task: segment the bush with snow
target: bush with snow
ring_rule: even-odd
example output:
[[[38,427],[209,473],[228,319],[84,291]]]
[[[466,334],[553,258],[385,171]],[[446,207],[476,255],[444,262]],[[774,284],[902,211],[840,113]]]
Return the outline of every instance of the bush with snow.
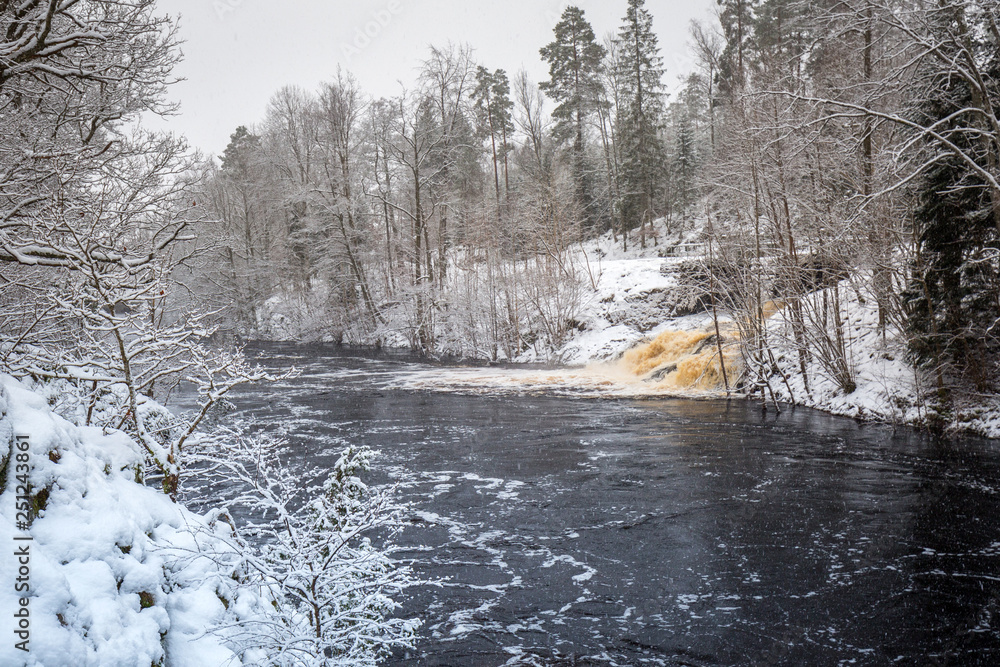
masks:
[[[369,469],[376,452],[367,448],[346,448],[328,474],[315,469],[291,470],[280,458],[284,441],[261,434],[249,439],[243,433],[219,430],[188,452],[189,461],[200,468],[202,478],[218,480],[213,489],[234,488],[233,502],[254,517],[231,538],[235,549],[246,554],[240,588],[275,601],[274,612],[266,618],[236,624],[228,634],[234,643],[246,650],[264,649],[266,658],[245,665],[292,667],[374,666],[394,648],[411,648],[419,621],[392,617],[398,606],[390,596],[415,583],[407,568],[399,567],[390,557],[392,550],[386,539],[400,523],[400,508],[393,500],[392,489],[368,486],[358,477]],[[375,536],[381,537],[381,547],[372,543]]]
[[[53,413],[46,399],[7,375],[0,375],[0,541],[10,550],[16,537],[31,536],[30,547],[30,590],[25,594],[13,590],[18,564],[11,558],[0,559],[0,609],[5,610],[1,624],[0,663],[6,667],[203,667],[249,665],[296,665],[371,664],[390,647],[410,642],[414,623],[384,619],[395,607],[387,594],[409,579],[359,531],[361,520],[378,521],[389,503],[387,493],[364,486],[356,476],[370,455],[361,451],[347,457],[319,494],[296,517],[297,552],[280,541],[258,547],[244,542],[224,509],[197,516],[161,493],[136,481],[145,462],[145,452],[122,431],[74,425]],[[319,559],[325,561],[328,572],[343,575],[339,584],[324,592],[322,616],[330,628],[316,638],[301,600],[289,596],[303,584],[302,573]],[[28,435],[33,521],[26,532],[18,524],[13,456],[17,435]],[[29,652],[16,648],[12,613],[26,594],[30,613]],[[377,580],[351,581],[364,568],[379,575]],[[274,653],[277,640],[296,650]]]

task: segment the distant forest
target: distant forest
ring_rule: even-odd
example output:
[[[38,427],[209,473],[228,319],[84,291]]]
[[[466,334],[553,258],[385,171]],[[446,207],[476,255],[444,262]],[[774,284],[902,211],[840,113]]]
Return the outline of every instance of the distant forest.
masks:
[[[0,252],[2,364],[16,372],[65,373],[67,357],[108,358],[109,378],[122,371],[128,340],[187,331],[408,346],[427,353],[453,352],[486,358],[514,358],[530,346],[553,350],[574,332],[576,310],[594,275],[573,245],[609,232],[624,251],[696,242],[705,252],[686,274],[691,288],[739,325],[751,385],[775,368],[764,322],[771,302],[782,304],[803,370],[815,357],[848,394],[855,387],[841,307],[846,283],[878,309],[882,332],[903,337],[942,407],[955,397],[993,394],[1000,379],[1000,10],[995,0],[718,0],[717,21],[690,26],[690,45],[698,66],[670,96],[652,17],[642,0],[628,0],[618,31],[598,37],[580,8],[567,7],[538,53],[550,68],[547,81],[477,63],[470,45],[450,44],[430,48],[416,77],[394,98],[372,99],[347,71],[311,92],[288,86],[274,94],[264,119],[235,131],[219,162],[196,159],[178,140],[128,128],[138,113],[167,107],[166,73],[177,58],[175,26],[143,1],[130,8],[95,1],[88,16],[17,17],[5,9],[0,74]],[[96,44],[74,25],[89,25],[105,36]],[[107,348],[107,331],[121,331],[121,344]]]

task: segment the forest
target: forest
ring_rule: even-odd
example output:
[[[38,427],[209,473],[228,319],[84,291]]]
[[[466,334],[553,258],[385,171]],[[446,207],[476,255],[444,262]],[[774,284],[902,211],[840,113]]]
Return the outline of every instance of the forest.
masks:
[[[266,644],[250,630],[233,640],[247,656],[290,645],[312,631],[306,654],[319,661],[332,643],[352,640],[305,584],[287,583],[329,558],[331,546],[316,535],[339,534],[354,576],[373,582],[357,613],[376,628],[362,652],[372,660],[411,642],[416,625],[389,617],[395,606],[379,592],[412,584],[367,543],[354,552],[346,547],[360,534],[399,510],[383,494],[353,481],[373,456],[367,449],[345,449],[333,476],[307,489],[316,496],[304,515],[295,476],[279,464],[280,442],[261,454],[243,434],[212,432],[236,387],[289,379],[248,362],[240,346],[249,341],[290,341],[407,349],[429,358],[558,362],[561,348],[591,332],[603,257],[685,258],[662,266],[677,287],[643,315],[642,335],[681,311],[710,316],[713,329],[696,341],[718,364],[714,390],[774,405],[862,395],[866,363],[893,363],[906,371],[907,393],[885,378],[881,390],[904,420],[935,430],[1000,432],[1000,4],[990,0],[718,0],[715,20],[689,26],[692,72],[666,72],[652,15],[642,0],[622,0],[619,29],[597,36],[582,9],[568,5],[552,28],[551,41],[530,47],[549,67],[543,82],[478,61],[473,43],[429,45],[416,74],[393,97],[372,97],[350,72],[339,68],[313,91],[291,86],[275,91],[264,116],[234,129],[222,155],[206,158],[181,137],[144,128],[141,117],[177,111],[170,89],[181,54],[178,24],[149,0],[0,0],[0,372],[44,394],[47,406],[80,428],[125,433],[135,450],[86,473],[125,476],[176,502],[189,468],[230,476],[256,487],[255,503],[282,516],[287,528],[261,528],[278,547],[258,558],[235,536],[226,543],[232,568],[219,581],[258,581],[255,614],[299,594]],[[18,388],[0,386],[0,419],[14,419]],[[183,392],[195,397],[192,410],[176,416],[161,406]],[[58,486],[47,472],[33,501],[36,515]],[[217,538],[233,520],[220,510],[209,523]],[[58,465],[61,453],[38,450],[42,466]]]
[[[927,399],[948,414],[950,400],[989,395],[998,382],[1000,189],[998,93],[998,11],[994,2],[828,2],[721,0],[716,23],[691,25],[689,42],[698,66],[670,96],[652,17],[642,2],[628,1],[619,30],[598,38],[581,9],[568,6],[540,51],[550,77],[541,83],[476,62],[472,46],[454,43],[430,47],[415,78],[394,98],[372,99],[349,72],[341,71],[313,92],[289,86],[275,93],[262,120],[236,129],[219,160],[199,158],[177,137],[153,134],[127,122],[143,111],[169,112],[168,71],[178,57],[175,23],[155,17],[148,2],[105,18],[103,2],[86,19],[108,33],[90,50],[92,38],[57,21],[45,30],[27,14],[10,16],[3,83],[6,164],[2,192],[3,367],[16,373],[100,360],[106,372],[97,384],[144,374],[139,391],[152,392],[174,369],[160,363],[131,372],[121,345],[106,346],[108,330],[142,343],[140,357],[201,335],[339,341],[487,359],[516,359],[531,347],[540,359],[574,335],[594,270],[573,245],[609,232],[622,248],[701,243],[700,265],[684,272],[689,288],[739,328],[746,389],[759,388],[775,370],[764,314],[779,303],[802,374],[813,358],[849,394],[856,379],[845,352],[843,289],[878,307],[878,330],[902,340],[929,386]],[[126,63],[122,49],[142,47]]]
[[[515,360],[527,349],[555,350],[572,336],[593,269],[570,248],[609,231],[621,248],[702,243],[701,269],[685,272],[690,288],[739,325],[749,391],[775,375],[765,319],[768,303],[781,303],[807,392],[807,360],[815,359],[847,394],[855,384],[842,311],[848,296],[877,304],[879,332],[905,340],[911,358],[928,379],[928,400],[948,413],[948,401],[992,394],[997,388],[1000,299],[998,232],[1000,228],[997,7],[991,2],[825,2],[721,0],[716,25],[691,25],[690,42],[698,65],[670,96],[651,15],[641,2],[628,2],[619,31],[598,38],[580,8],[568,7],[554,28],[552,43],[538,46],[551,76],[541,83],[476,62],[470,45],[431,46],[415,81],[395,99],[371,99],[346,71],[313,92],[290,87],[277,91],[258,125],[236,129],[219,165],[208,166],[197,188],[212,221],[200,237],[212,260],[191,270],[195,295],[213,294],[228,329],[248,337],[285,337],[411,347],[426,353]]]

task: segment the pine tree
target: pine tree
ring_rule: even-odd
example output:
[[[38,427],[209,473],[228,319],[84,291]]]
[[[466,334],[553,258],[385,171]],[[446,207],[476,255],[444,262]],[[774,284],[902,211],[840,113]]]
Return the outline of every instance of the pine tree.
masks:
[[[618,122],[623,159],[622,170],[622,218],[627,231],[652,220],[654,204],[661,185],[664,167],[663,149],[659,135],[664,106],[664,95],[662,77],[664,72],[656,35],[652,29],[652,17],[645,8],[643,0],[629,0],[628,9],[617,39],[621,53],[619,79],[625,92],[623,115]],[[645,235],[641,242],[645,248]]]
[[[800,75],[809,40],[809,15],[821,12],[824,2],[816,0],[805,4],[799,0],[764,0],[755,10],[753,20],[753,44],[758,58],[771,67],[775,67],[784,75]]]
[[[606,51],[596,40],[592,27],[584,17],[584,11],[574,6],[568,6],[554,29],[555,40],[540,50],[541,56],[548,62],[550,80],[540,84],[540,88],[558,103],[552,114],[555,120],[554,135],[562,143],[572,138],[573,176],[578,203],[589,221],[593,221],[591,188],[587,178],[586,159],[586,122],[597,110],[603,88],[600,78],[601,64]]]
[[[699,120],[710,114],[708,90],[705,78],[699,74],[690,74],[684,87],[667,109],[667,134],[670,138],[671,150],[669,170],[670,178],[670,193],[668,203],[671,214],[677,213],[683,220],[691,210],[697,197],[697,183],[702,155],[710,152],[709,140],[699,125]]]
[[[251,155],[260,149],[260,138],[248,130],[246,126],[241,125],[231,134],[230,141],[221,157],[222,169],[230,173],[234,172],[242,174],[248,172],[248,164],[251,159]]]
[[[499,69],[491,73],[485,67],[479,66],[476,73],[477,86],[473,94],[477,107],[482,134],[490,139],[495,182],[498,215],[500,210],[501,196],[499,172],[499,163],[504,163],[505,192],[509,195],[509,181],[507,161],[509,151],[508,138],[513,131],[513,119],[512,115],[513,103],[510,98],[509,80],[504,70]]]

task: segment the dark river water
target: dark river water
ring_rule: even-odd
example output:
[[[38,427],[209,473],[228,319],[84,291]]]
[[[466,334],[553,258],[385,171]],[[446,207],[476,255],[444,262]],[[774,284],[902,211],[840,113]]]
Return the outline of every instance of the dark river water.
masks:
[[[763,415],[758,406],[739,401],[656,400],[532,393],[517,383],[481,394],[467,389],[477,373],[504,374],[514,369],[461,369],[408,358],[322,348],[271,346],[248,350],[269,368],[299,367],[303,375],[279,384],[249,387],[234,396],[240,415],[286,435],[300,460],[328,464],[348,442],[381,450],[375,481],[400,483],[400,499],[412,503],[408,527],[397,539],[417,576],[443,583],[409,590],[400,615],[424,619],[417,648],[388,662],[403,665],[1000,665],[1000,442],[939,441],[905,429],[866,425],[804,409]],[[466,390],[455,390],[445,378],[462,372]]]

